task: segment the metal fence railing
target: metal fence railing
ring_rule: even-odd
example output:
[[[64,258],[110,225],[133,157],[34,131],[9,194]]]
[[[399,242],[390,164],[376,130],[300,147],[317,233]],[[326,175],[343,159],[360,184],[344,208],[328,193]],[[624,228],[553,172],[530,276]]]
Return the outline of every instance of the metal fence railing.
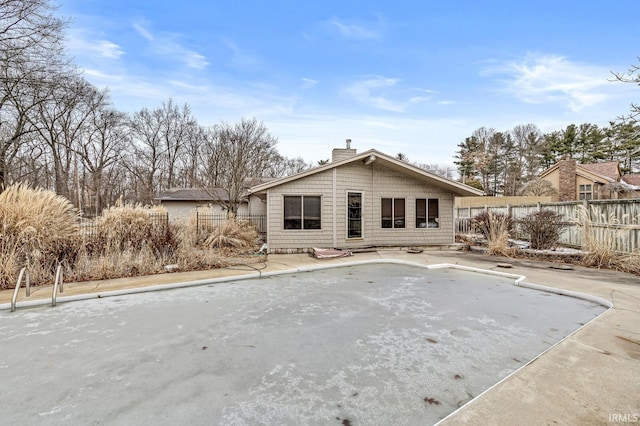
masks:
[[[211,213],[196,211],[196,223],[198,234],[210,232],[214,228],[232,219],[226,213]],[[267,230],[266,222],[267,223],[266,215],[237,214],[232,220],[236,220],[247,221],[254,225],[260,234],[266,234]]]
[[[167,212],[162,212],[152,211],[148,213],[153,229],[156,234],[161,234],[168,231],[169,223],[169,216]],[[89,239],[96,237],[98,232],[96,224],[96,219],[94,218],[80,217],[79,222],[80,234]]]

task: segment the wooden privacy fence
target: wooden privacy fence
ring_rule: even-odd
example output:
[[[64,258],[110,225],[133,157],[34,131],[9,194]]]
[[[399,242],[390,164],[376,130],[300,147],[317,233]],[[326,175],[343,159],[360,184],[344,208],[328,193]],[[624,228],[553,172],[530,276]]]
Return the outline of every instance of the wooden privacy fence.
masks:
[[[471,219],[483,211],[511,215],[516,222],[527,215],[540,210],[551,210],[561,215],[567,227],[560,237],[560,243],[569,246],[580,247],[584,246],[583,235],[579,218],[583,215],[589,219],[585,222],[591,226],[591,235],[601,241],[610,241],[615,251],[625,253],[640,253],[640,199],[622,199],[620,200],[599,200],[526,204],[478,207],[460,207],[454,209],[456,232],[463,234],[473,233]]]
[[[224,223],[230,219],[226,213],[212,213],[196,211],[196,219],[198,236],[202,232],[207,233],[211,231],[211,229]],[[247,215],[239,214],[235,216],[235,220],[243,220],[248,221],[254,225],[260,234],[266,234],[266,215]]]

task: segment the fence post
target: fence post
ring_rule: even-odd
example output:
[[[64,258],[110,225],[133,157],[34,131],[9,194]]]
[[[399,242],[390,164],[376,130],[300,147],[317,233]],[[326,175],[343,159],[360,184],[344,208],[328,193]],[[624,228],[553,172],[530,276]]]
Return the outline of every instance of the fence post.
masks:
[[[199,212],[196,208],[196,244],[199,240]]]

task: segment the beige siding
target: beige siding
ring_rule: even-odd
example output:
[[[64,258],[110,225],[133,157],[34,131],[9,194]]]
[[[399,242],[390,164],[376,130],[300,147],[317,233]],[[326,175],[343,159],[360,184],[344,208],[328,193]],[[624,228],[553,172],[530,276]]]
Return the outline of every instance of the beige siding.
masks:
[[[268,234],[269,250],[273,252],[293,251],[315,247],[335,247],[349,249],[377,246],[408,246],[452,243],[454,239],[453,207],[454,199],[453,194],[425,184],[398,172],[373,164],[350,163],[341,167],[316,174],[269,189],[268,194],[269,223]],[[320,195],[322,199],[322,230],[283,230],[283,199],[284,195]],[[347,191],[363,192],[363,239],[346,239]],[[381,198],[405,198],[406,220],[406,228],[382,229],[381,224]],[[415,228],[415,202],[416,198],[439,198],[440,228]],[[334,201],[333,178],[335,172],[335,221],[333,217]],[[334,222],[336,238],[335,245],[333,240]]]
[[[263,200],[257,196],[251,195],[249,198],[249,203],[246,209],[247,214],[254,215],[266,215],[267,207],[266,200]]]
[[[592,180],[578,175],[576,181],[575,196],[576,200],[579,200],[580,194],[580,193],[579,189],[580,185],[590,185],[592,186],[591,195],[592,199],[596,199],[598,198],[596,188],[596,183]]]
[[[560,190],[560,183],[559,181],[560,173],[557,169],[545,176],[543,179],[549,181],[553,187],[554,188],[558,191]]]
[[[181,221],[183,222],[188,221],[191,216],[197,209],[215,214],[222,214],[226,211],[218,204],[209,202],[185,201],[162,201],[161,205],[166,208],[170,221],[174,222]],[[238,214],[247,214],[248,210],[248,204],[244,203],[238,206]]]
[[[162,201],[161,205],[167,209],[169,220],[173,222],[180,221],[186,222],[190,217],[190,216],[195,209],[206,205],[206,203],[201,203],[193,201]]]

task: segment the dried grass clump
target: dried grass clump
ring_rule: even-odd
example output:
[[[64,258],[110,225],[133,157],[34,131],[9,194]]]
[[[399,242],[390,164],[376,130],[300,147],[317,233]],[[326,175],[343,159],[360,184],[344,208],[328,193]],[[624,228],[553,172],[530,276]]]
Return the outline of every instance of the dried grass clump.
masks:
[[[489,223],[490,223],[488,231],[488,249],[487,253],[491,255],[496,255],[511,256],[515,254],[515,248],[509,247],[509,230],[512,225],[510,218],[505,215],[492,218]]]
[[[163,261],[157,257],[152,249],[148,245],[144,245],[140,248],[132,248],[118,249],[114,247],[110,247],[107,251],[97,254],[91,254],[84,250],[79,253],[77,261],[72,271],[66,274],[65,279],[71,281],[76,281],[97,280],[153,274],[163,272]]]
[[[497,255],[510,256],[514,254],[516,249],[509,247],[509,237],[514,225],[514,222],[511,216],[500,213],[494,213],[485,211],[473,217],[472,223],[475,230],[486,238],[488,242],[488,249],[487,253],[491,255]]]
[[[509,215],[498,212],[490,212],[485,210],[474,216],[471,220],[472,229],[483,236],[488,239],[493,229],[497,226],[506,226],[506,232],[511,233],[514,227],[514,219]]]
[[[33,271],[31,276],[34,283],[52,276],[58,262],[73,262],[79,246],[77,214],[72,204],[65,198],[57,195],[51,191],[31,188],[24,184],[8,186],[0,195],[0,288],[7,288],[15,285],[15,280],[20,268],[28,264]]]
[[[640,276],[640,254],[636,253],[632,254],[621,255],[617,261],[618,267],[621,271],[632,273]]]
[[[140,205],[124,205],[120,203],[103,211],[101,216],[96,219],[96,245],[100,251],[108,251],[112,249],[125,250],[130,249],[139,251],[145,244],[158,250],[171,244],[171,230],[166,222],[161,223],[153,217],[153,213],[162,213],[162,210],[145,208]]]
[[[203,246],[209,248],[217,248],[230,247],[240,249],[249,249],[254,247],[258,238],[258,233],[256,228],[251,222],[243,220],[230,219],[216,227],[210,235],[204,241]]]
[[[601,215],[599,217],[597,211],[592,207],[591,215],[587,208],[580,206],[578,211],[577,222],[581,232],[583,244],[583,250],[587,252],[582,259],[582,263],[586,266],[601,268],[619,269],[620,263],[623,256],[615,250],[616,245],[616,241],[623,237],[627,232],[623,227],[619,227],[620,222],[614,214],[610,214],[608,218]]]

